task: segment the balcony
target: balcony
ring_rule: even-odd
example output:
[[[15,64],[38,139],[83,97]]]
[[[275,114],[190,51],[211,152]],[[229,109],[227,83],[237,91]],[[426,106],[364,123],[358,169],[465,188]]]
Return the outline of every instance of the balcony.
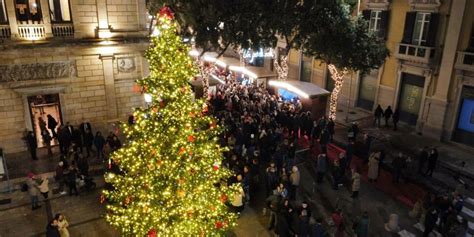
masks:
[[[421,46],[401,43],[397,45],[397,49],[395,53],[395,57],[401,60],[405,60],[411,62],[426,64],[430,64],[434,58],[435,52],[434,48],[432,47]]]
[[[52,32],[53,36],[58,37],[73,37],[74,35],[74,28],[72,23],[52,23]]]
[[[455,66],[456,69],[470,71],[474,72],[474,53],[470,52],[468,52],[458,51],[457,56],[457,58]]]
[[[46,37],[45,28],[43,25],[39,24],[32,24],[30,25],[24,24],[18,26],[18,32],[19,36],[21,39],[30,40],[38,40],[45,39]]]
[[[11,35],[11,31],[9,25],[0,25],[0,39],[9,39]]]

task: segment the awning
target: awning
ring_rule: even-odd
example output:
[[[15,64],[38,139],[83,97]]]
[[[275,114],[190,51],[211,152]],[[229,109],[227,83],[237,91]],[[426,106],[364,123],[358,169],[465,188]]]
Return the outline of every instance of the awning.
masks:
[[[292,92],[303,98],[312,98],[320,96],[325,96],[330,94],[330,92],[312,83],[300,81],[292,80],[285,81],[275,80],[271,80],[267,83],[271,86],[278,88],[284,89],[288,91]]]

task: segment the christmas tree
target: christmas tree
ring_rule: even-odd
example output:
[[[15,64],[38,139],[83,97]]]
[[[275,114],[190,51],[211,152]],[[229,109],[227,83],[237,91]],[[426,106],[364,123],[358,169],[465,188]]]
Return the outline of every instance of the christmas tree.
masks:
[[[107,200],[106,211],[106,220],[112,225],[120,230],[124,236],[213,236],[224,235],[225,231],[235,225],[236,215],[229,212],[225,204],[227,198],[233,191],[233,187],[227,187],[224,182],[232,175],[230,171],[220,166],[224,149],[217,144],[218,136],[221,130],[214,118],[206,116],[207,106],[203,100],[193,100],[191,90],[188,81],[198,73],[188,53],[190,49],[182,43],[182,39],[176,34],[176,25],[171,11],[165,7],[159,13],[156,35],[152,37],[151,48],[145,53],[150,65],[150,76],[136,82],[152,99],[146,108],[138,108],[134,113],[135,122],[131,125],[127,125],[122,129],[128,140],[123,147],[112,154],[111,159],[120,168],[120,172],[109,172],[104,175],[106,180],[113,188],[103,191],[102,201]]]

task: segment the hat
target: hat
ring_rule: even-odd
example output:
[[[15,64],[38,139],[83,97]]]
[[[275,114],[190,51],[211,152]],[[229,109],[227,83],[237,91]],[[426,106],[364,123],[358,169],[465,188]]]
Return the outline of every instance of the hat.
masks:
[[[30,178],[32,178],[36,175],[32,172],[28,172],[27,176]]]

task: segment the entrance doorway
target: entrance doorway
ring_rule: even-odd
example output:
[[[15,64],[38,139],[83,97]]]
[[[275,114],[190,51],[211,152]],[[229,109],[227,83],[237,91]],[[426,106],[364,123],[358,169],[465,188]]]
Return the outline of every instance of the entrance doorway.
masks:
[[[357,102],[357,106],[364,109],[371,111],[373,110],[374,102],[376,97],[378,76],[378,70],[372,70],[372,71],[363,77],[361,77],[359,90],[359,94]]]
[[[425,79],[424,77],[406,73],[403,73],[402,76],[401,86],[399,100],[400,120],[407,123],[411,125],[416,125],[419,114],[420,109],[423,96],[424,85]]]
[[[60,105],[59,94],[50,94],[46,95],[41,95],[29,96],[27,98],[30,111],[33,130],[37,143],[38,148],[45,147],[46,145],[43,140],[42,132],[47,133],[53,138],[55,133],[56,135],[58,128],[62,123],[62,118],[60,109]],[[57,145],[57,139],[52,139],[51,145]],[[57,126],[52,126],[55,122]]]

